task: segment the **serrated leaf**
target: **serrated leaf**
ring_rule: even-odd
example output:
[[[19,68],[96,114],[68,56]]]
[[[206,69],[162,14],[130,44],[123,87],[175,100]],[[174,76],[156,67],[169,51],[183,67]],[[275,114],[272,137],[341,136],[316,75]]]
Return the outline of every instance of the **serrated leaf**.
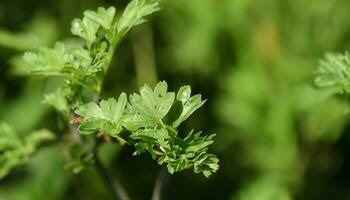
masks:
[[[81,134],[89,134],[93,133],[97,131],[103,131],[113,136],[117,134],[121,131],[122,125],[122,115],[126,106],[127,98],[126,94],[122,93],[119,98],[117,103],[116,99],[111,98],[107,100],[102,100],[99,105],[92,102],[85,105],[81,106],[76,109],[75,113],[83,117],[83,121],[80,124],[78,128]]]
[[[164,148],[169,148],[168,139],[169,141],[170,137],[168,131],[165,129],[158,129],[152,130],[154,129],[148,129],[144,130],[140,129],[132,133],[131,138],[133,138],[135,140],[140,140],[143,142],[147,142],[151,144],[156,144],[163,147]]]
[[[343,54],[332,54],[328,53],[323,60],[320,61],[319,67],[316,73],[315,84],[319,87],[326,87],[330,88],[331,87],[337,89],[342,92],[346,92],[349,93],[350,91],[350,55],[347,53]]]
[[[104,7],[99,7],[97,10],[97,12],[89,10],[85,11],[84,14],[86,17],[97,24],[99,24],[104,28],[108,31],[111,27],[114,17],[116,9],[113,7],[109,7],[108,9],[102,8]]]
[[[118,33],[122,34],[123,35],[127,32],[134,26],[138,25],[146,21],[144,17],[153,13],[154,12],[158,11],[160,9],[159,4],[159,0],[132,0],[128,5],[124,11],[120,19],[119,20],[117,27]]]
[[[37,74],[47,76],[61,76],[65,75],[69,78],[72,78],[78,74],[90,75],[102,69],[93,67],[92,69],[91,65],[92,59],[91,59],[88,51],[82,48],[66,48],[64,44],[60,42],[56,42],[53,49],[45,48],[40,49],[37,53],[28,52],[24,54],[23,58],[27,65],[28,71],[33,74]]]
[[[74,19],[71,24],[71,32],[72,34],[80,37],[86,40],[89,46],[96,40],[96,34],[99,27],[99,24],[89,19],[84,17],[83,20],[79,19]]]
[[[132,131],[136,130],[142,127],[152,127],[157,125],[162,124],[162,120],[166,115],[170,109],[174,101],[175,95],[173,92],[167,92],[167,85],[165,81],[158,83],[154,90],[154,91],[147,85],[143,86],[140,90],[140,94],[134,94],[129,96],[130,103],[128,106],[128,112],[125,118],[124,124],[126,128]]]
[[[65,65],[64,55],[64,50],[62,50],[62,43],[56,43],[54,49],[44,48],[39,49],[38,53],[28,52],[25,53],[23,57],[24,61],[27,63],[29,72],[32,73],[36,74],[49,75],[54,75],[61,74],[61,72]]]
[[[181,114],[179,117],[173,124],[174,127],[178,127],[181,123],[188,119],[194,112],[202,106],[204,105],[205,101],[206,100],[203,101],[200,94],[195,95],[191,97],[191,90],[189,86],[185,86],[180,88],[177,94],[177,100],[181,101],[183,105],[183,109]]]

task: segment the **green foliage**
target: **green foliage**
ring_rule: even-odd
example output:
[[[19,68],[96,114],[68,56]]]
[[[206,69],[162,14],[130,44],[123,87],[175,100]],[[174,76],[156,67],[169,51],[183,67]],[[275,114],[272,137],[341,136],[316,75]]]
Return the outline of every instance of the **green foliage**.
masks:
[[[198,95],[191,96],[191,88],[187,86],[181,88],[177,94],[167,91],[167,82],[159,82],[153,91],[147,84],[140,89],[140,94],[130,94],[128,102],[126,94],[122,93],[117,101],[112,98],[97,103],[93,102],[84,105],[87,100],[99,96],[104,78],[110,64],[115,48],[123,36],[133,27],[146,21],[144,17],[159,10],[159,0],[132,0],[119,18],[115,16],[115,7],[106,8],[99,7],[96,12],[91,10],[85,11],[83,19],[74,19],[71,24],[71,33],[85,40],[85,46],[70,46],[57,41],[54,48],[41,48],[37,53],[27,52],[24,56],[29,72],[34,75],[51,76],[59,76],[62,80],[62,84],[53,92],[45,95],[44,102],[53,106],[67,118],[71,116],[70,111],[74,109],[76,114],[82,117],[78,129],[81,134],[86,135],[98,132],[122,139],[118,135],[124,128],[131,132],[130,138],[135,145],[137,154],[147,151],[161,164],[166,164],[170,173],[193,167],[196,174],[202,172],[207,177],[218,169],[218,160],[216,156],[206,152],[208,147],[213,141],[214,135],[207,136],[200,136],[200,132],[195,134],[190,133],[184,138],[179,137],[178,127],[206,102]],[[81,171],[84,160],[79,159],[83,153],[83,149],[77,153],[73,153],[73,162],[67,167],[76,172]]]
[[[102,85],[104,75],[108,69],[115,49],[117,45],[122,38],[132,27],[145,22],[144,17],[158,10],[159,2],[157,1],[133,0],[127,7],[122,15],[119,19],[115,18],[115,7],[110,7],[106,9],[101,7],[97,9],[97,12],[89,10],[84,12],[84,19],[74,19],[71,24],[71,30],[72,34],[80,37],[85,40],[87,46],[68,46],[61,42],[56,42],[54,48],[41,48],[37,53],[31,52],[26,52],[23,58],[26,62],[29,73],[36,75],[49,76],[57,76],[63,79],[61,86],[58,89],[61,93],[51,94],[61,99],[59,102],[49,101],[50,104],[56,103],[61,105],[52,105],[56,108],[62,109],[62,99],[64,98],[68,104],[75,106],[83,103],[83,93],[91,93],[91,95],[99,95]]]
[[[117,101],[113,99],[103,100],[98,105],[92,102],[77,108],[76,113],[84,118],[79,126],[79,131],[83,134],[90,134],[94,132],[103,132],[115,136],[120,133],[122,126],[130,132],[130,137],[136,149],[135,154],[140,154],[146,151],[150,153],[153,159],[157,159],[159,164],[166,164],[170,173],[176,172],[193,167],[195,173],[202,173],[207,177],[218,170],[218,159],[215,155],[206,153],[208,146],[213,143],[213,139],[214,135],[206,136],[200,136],[200,132],[193,134],[192,130],[185,138],[181,138],[177,129],[180,123],[186,120],[196,110],[204,104],[200,95],[191,96],[191,90],[189,86],[181,87],[176,96],[175,102],[175,92],[168,92],[167,83],[163,81],[158,83],[153,90],[147,85],[141,87],[140,94],[134,94],[130,95],[128,104],[126,95],[122,93]],[[172,114],[170,112],[178,113],[173,115],[172,120],[165,117]],[[176,103],[179,100],[180,104]],[[176,107],[176,109],[171,108]]]
[[[118,34],[119,32],[123,35],[129,31],[132,27],[140,24],[145,22],[145,21],[144,17],[159,10],[159,0],[134,0],[129,3],[121,17],[117,25]]]
[[[332,54],[328,53],[323,60],[320,61],[320,65],[316,73],[317,75],[315,79],[315,84],[320,87],[323,87],[332,88],[340,92],[350,93],[350,57],[348,53],[342,54]]]
[[[174,101],[175,94],[172,92],[167,92],[167,86],[166,82],[160,82],[155,87],[154,91],[147,85],[143,86],[140,90],[140,94],[133,94],[129,96],[128,114],[125,120],[125,127],[132,131],[142,128],[149,128],[156,127],[162,124],[162,120],[166,115],[170,109]]]
[[[119,96],[118,103],[115,99],[111,98],[107,100],[102,100],[99,105],[92,102],[83,106],[78,107],[75,113],[85,118],[80,124],[78,128],[81,134],[90,134],[95,132],[101,130],[107,133],[107,134],[114,135],[118,134],[121,130],[122,123],[121,119],[126,105],[127,97],[125,93],[123,93]]]
[[[189,96],[191,95],[191,88],[188,86],[183,86],[185,87],[181,87],[178,92],[176,97],[177,99],[181,104],[181,109],[182,111],[178,119],[175,119],[177,120],[173,122],[173,126],[176,127],[177,127],[184,121],[188,118],[198,109],[205,103],[205,99],[203,102],[201,99],[201,95],[199,94],[193,96]]]
[[[33,132],[23,138],[16,134],[16,133],[11,127],[4,123],[0,123],[0,179],[7,175],[10,171],[12,169],[25,163],[29,157],[37,148],[39,144],[45,141],[54,140],[54,135],[50,132],[46,130],[42,130]]]

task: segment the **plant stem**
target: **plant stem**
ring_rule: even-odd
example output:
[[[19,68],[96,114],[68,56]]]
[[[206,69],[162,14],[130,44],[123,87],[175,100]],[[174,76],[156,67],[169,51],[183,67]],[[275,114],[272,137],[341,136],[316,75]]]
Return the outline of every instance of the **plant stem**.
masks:
[[[160,200],[162,199],[162,195],[164,190],[164,186],[166,185],[167,173],[166,167],[162,166],[158,173],[154,187],[152,195],[151,200]]]
[[[95,168],[98,173],[105,184],[111,192],[113,195],[114,199],[125,200],[130,200],[130,199],[126,191],[123,187],[118,181],[114,179],[108,170],[103,164],[100,159],[99,159],[97,150],[98,150],[99,143],[96,139],[96,142],[93,148],[89,150],[92,154],[94,158],[95,162]],[[70,125],[70,129],[72,136],[74,142],[86,145],[85,141],[83,139],[79,133],[78,133],[76,125],[74,124],[69,123]],[[99,98],[97,95],[96,100],[97,102]],[[74,114],[72,114],[71,117],[74,118]]]
[[[99,145],[96,145],[93,151],[94,158],[95,162],[95,166],[96,170],[99,174],[106,185],[112,193],[115,199],[124,200],[130,200],[130,199],[126,191],[120,183],[115,179],[114,179],[108,170],[103,164],[99,158],[97,152],[97,146]]]

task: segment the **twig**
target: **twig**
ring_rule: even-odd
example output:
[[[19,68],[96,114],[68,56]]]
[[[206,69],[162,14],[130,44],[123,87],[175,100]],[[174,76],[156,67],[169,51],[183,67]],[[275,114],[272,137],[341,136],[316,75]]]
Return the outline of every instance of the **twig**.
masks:
[[[151,200],[160,200],[162,199],[162,195],[166,184],[167,175],[167,171],[165,167],[163,165],[159,171],[158,176],[157,176],[153,191],[152,195]]]
[[[130,200],[130,199],[126,191],[120,183],[115,179],[114,179],[108,170],[102,163],[99,158],[97,154],[97,146],[99,145],[95,145],[93,152],[95,163],[95,167],[97,171],[101,177],[108,188],[109,188],[113,195],[115,199],[124,200]]]
[[[118,181],[114,179],[108,170],[103,164],[100,160],[97,152],[99,144],[98,139],[96,139],[96,142],[93,148],[94,149],[89,150],[89,151],[93,156],[95,161],[95,165],[94,165],[96,170],[101,177],[103,181],[106,185],[113,195],[115,199],[124,200],[130,200],[129,196],[128,195],[123,187]],[[72,119],[70,123],[70,128],[74,142],[79,143],[84,145],[86,143],[85,142],[78,132],[77,127],[75,122],[76,118],[77,117],[73,114],[71,117]],[[96,98],[96,101],[98,101],[98,98]]]

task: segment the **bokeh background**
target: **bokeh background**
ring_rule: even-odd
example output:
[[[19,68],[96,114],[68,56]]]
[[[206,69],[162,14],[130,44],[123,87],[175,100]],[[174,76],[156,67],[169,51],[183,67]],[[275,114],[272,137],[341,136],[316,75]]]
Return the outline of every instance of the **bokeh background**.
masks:
[[[153,84],[159,80],[166,80],[171,90],[177,90],[181,85],[190,84],[196,93],[201,93],[208,100],[204,107],[191,118],[185,127],[217,134],[216,140],[209,151],[218,155],[220,162],[220,170],[208,179],[189,170],[164,176],[163,199],[175,200],[184,199],[280,200],[305,199],[309,200],[350,199],[350,162],[349,103],[342,97],[332,95],[331,91],[314,88],[312,79],[319,60],[327,52],[345,52],[350,46],[350,0],[163,0],[161,11],[153,15],[147,23],[136,28],[126,37],[118,48],[103,91],[103,97],[118,97],[121,91],[132,92],[145,83]],[[85,9],[95,9],[99,6],[114,6],[121,12],[129,0],[1,0],[0,5],[0,120],[12,125],[19,133],[24,134],[42,127],[50,129],[58,135],[62,135],[62,121],[53,109],[41,103],[43,94],[47,89],[44,78],[22,76],[21,57],[24,51],[35,50],[42,46],[52,47],[56,40],[74,40],[70,33],[70,21],[75,17],[80,17]],[[0,200],[42,200],[111,199],[110,194],[92,167],[75,176],[64,168],[64,153],[66,146],[62,141],[58,140],[52,144],[41,147],[24,166],[18,167],[0,182]],[[150,199],[156,178],[163,170],[148,156],[132,156],[132,147],[106,143],[101,150],[102,158],[116,178],[120,180],[134,200]]]

